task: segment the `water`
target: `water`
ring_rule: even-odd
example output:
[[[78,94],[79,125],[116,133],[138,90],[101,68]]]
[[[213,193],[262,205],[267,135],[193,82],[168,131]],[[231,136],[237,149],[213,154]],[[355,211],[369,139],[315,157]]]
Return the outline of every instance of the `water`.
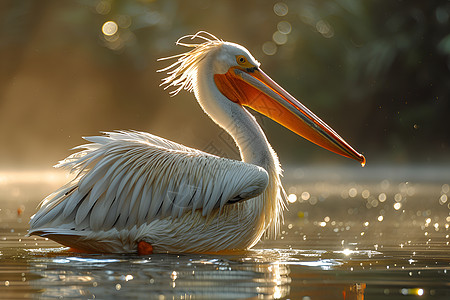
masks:
[[[275,240],[263,240],[253,250],[227,255],[172,254],[159,254],[143,257],[131,255],[91,255],[68,253],[67,249],[51,241],[38,237],[26,237],[27,222],[39,201],[66,180],[60,172],[0,172],[0,299],[42,298],[111,299],[349,299],[450,299],[450,218],[449,214],[450,178],[448,169],[378,169],[371,172],[345,169],[296,168],[286,172],[285,186],[292,202],[286,215],[282,234]]]

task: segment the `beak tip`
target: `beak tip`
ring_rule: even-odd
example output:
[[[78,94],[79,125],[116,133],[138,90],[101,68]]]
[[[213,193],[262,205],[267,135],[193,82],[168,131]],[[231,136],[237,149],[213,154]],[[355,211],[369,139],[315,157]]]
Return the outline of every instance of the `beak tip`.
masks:
[[[364,156],[362,155],[360,155],[360,159],[359,160],[361,164],[362,167],[364,167],[366,163],[366,160]]]

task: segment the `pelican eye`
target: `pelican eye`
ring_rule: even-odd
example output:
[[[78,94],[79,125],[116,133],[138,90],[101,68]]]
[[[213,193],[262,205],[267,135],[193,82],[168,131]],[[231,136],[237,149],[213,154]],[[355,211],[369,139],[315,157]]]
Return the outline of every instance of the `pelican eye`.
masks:
[[[243,65],[247,63],[247,58],[246,60],[245,56],[241,55],[237,55],[239,56],[236,56],[236,60],[238,64]]]

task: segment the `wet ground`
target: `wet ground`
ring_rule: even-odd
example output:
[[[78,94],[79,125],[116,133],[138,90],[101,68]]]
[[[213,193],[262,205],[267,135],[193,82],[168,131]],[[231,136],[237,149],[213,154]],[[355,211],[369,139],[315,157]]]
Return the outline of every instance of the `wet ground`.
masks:
[[[264,240],[250,251],[233,255],[157,254],[146,257],[114,255],[85,255],[69,253],[61,246],[49,240],[37,237],[26,237],[27,223],[40,199],[64,182],[64,174],[52,171],[14,172],[0,172],[0,299],[40,298],[111,299],[377,299],[450,299],[450,168],[410,167],[367,167],[363,169],[327,168],[293,168],[286,171],[284,181],[291,203],[286,214],[282,233],[277,240]]]

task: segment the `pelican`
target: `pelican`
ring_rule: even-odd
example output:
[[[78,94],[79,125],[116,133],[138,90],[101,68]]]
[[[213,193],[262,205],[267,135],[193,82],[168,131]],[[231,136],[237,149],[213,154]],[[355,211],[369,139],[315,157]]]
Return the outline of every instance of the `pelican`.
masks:
[[[242,161],[219,157],[148,133],[133,131],[107,132],[100,136],[83,138],[90,143],[73,148],[78,151],[56,165],[75,173],[74,179],[42,201],[36,214],[31,217],[29,234],[42,236],[79,251],[94,253],[129,253],[150,254],[156,252],[185,252],[206,253],[250,249],[264,236],[275,237],[279,231],[283,212],[286,206],[286,196],[280,180],[281,170],[278,158],[248,107],[274,120],[297,134],[326,149],[365,164],[365,157],[358,153],[331,128],[263,72],[258,61],[243,46],[221,40],[204,31],[180,38],[175,44],[191,48],[188,52],[162,59],[175,59],[174,63],[161,71],[168,73],[161,85],[174,89],[171,93],[175,95],[182,90],[193,91],[196,99],[205,113],[231,136],[239,149]]]

